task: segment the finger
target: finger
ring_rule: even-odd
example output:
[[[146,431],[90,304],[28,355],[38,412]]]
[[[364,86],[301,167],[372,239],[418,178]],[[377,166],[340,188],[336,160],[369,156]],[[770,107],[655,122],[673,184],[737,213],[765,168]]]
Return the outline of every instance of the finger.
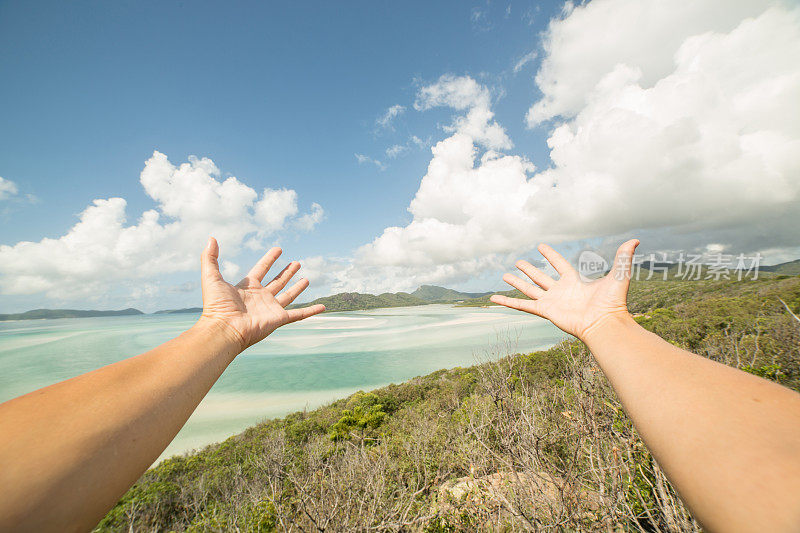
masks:
[[[538,250],[561,276],[570,275],[577,275],[575,271],[568,261],[550,246],[546,244],[539,244]]]
[[[303,292],[309,285],[309,280],[302,278],[284,292],[278,295],[276,299],[281,306],[285,307],[293,302],[299,294]]]
[[[491,302],[514,309],[537,315],[538,316],[542,316],[539,305],[534,300],[526,300],[499,295],[493,295],[489,298]]]
[[[217,242],[213,237],[209,237],[207,244],[201,256],[201,279],[203,283],[222,280],[222,276],[219,270],[218,258],[219,250],[219,246]]]
[[[296,322],[320,313],[325,311],[325,306],[321,304],[317,304],[312,306],[296,309],[292,309],[287,311],[289,318],[288,323]]]
[[[286,266],[277,276],[264,287],[274,295],[281,291],[300,268],[300,263],[295,261]]]
[[[530,297],[535,299],[540,298],[544,295],[545,291],[541,288],[525,281],[511,274],[505,274],[503,277],[503,281],[514,287]]]
[[[260,284],[269,270],[280,255],[281,255],[282,251],[279,247],[273,247],[251,268],[246,277],[256,281]]]
[[[632,263],[635,250],[640,242],[638,239],[632,239],[622,244],[618,249],[615,256],[613,268],[609,274],[614,280],[628,284],[630,281],[632,270]]]
[[[520,260],[516,262],[515,266],[528,276],[531,280],[543,289],[547,290],[555,283],[554,279],[528,262],[523,260]]]

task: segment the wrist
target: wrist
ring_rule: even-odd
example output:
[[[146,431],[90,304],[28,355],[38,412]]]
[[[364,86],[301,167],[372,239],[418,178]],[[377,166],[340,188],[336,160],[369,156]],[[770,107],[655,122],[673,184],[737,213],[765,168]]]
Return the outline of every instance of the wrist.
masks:
[[[233,327],[221,319],[204,315],[202,315],[198,321],[193,325],[191,329],[205,336],[210,340],[221,343],[221,348],[227,353],[231,354],[231,359],[243,351],[247,346],[241,334]]]
[[[597,320],[584,331],[580,338],[592,351],[592,346],[606,339],[617,336],[630,327],[638,327],[638,325],[629,312],[626,310],[607,314]]]

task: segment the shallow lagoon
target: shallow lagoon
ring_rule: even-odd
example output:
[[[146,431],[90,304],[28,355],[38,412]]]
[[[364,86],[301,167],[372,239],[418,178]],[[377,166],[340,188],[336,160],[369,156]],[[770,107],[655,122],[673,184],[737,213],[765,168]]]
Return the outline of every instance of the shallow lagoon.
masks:
[[[360,390],[367,390],[432,372],[437,369],[472,365],[494,348],[511,340],[518,351],[530,351],[553,345],[566,336],[548,322],[505,308],[462,308],[449,305],[424,306],[322,314],[278,330],[265,341],[248,349],[236,359],[203,401],[162,457],[222,440],[265,418],[277,417],[305,408],[310,409]],[[33,390],[145,351],[169,339],[192,325],[197,316],[185,314],[22,321],[0,323],[0,402]]]

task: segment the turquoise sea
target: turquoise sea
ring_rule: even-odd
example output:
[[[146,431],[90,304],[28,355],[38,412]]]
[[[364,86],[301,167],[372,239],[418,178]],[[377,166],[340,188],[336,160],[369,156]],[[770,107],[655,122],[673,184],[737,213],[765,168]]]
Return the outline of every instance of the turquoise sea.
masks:
[[[554,345],[566,336],[545,320],[504,308],[463,308],[446,305],[425,306],[323,314],[279,329],[264,341],[248,349],[235,360],[207,396],[161,458],[224,439],[261,420],[321,405],[354,392],[399,382],[443,368],[473,365],[509,342],[518,351],[530,351]],[[191,327],[197,316],[187,314],[0,322],[0,402],[148,350]]]

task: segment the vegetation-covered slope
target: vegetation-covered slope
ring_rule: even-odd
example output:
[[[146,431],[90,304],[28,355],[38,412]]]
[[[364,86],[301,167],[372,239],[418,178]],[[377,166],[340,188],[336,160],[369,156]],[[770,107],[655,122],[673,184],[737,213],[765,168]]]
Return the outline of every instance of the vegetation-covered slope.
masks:
[[[327,311],[340,311],[363,310],[379,308],[424,305],[431,303],[403,292],[397,293],[384,293],[379,295],[367,294],[353,292],[351,293],[341,293],[330,296],[319,298],[309,303],[305,303],[291,306],[292,307],[303,307],[308,305],[319,304],[325,305]]]
[[[384,293],[377,295],[352,292],[348,293],[341,293],[317,299],[309,303],[298,304],[290,307],[300,307],[315,304],[324,304],[327,311],[340,311],[363,310],[381,308],[425,305],[433,303],[447,303],[472,298],[483,295],[485,293],[464,293],[451,289],[429,285],[423,285],[410,294],[405,292],[391,293]]]
[[[33,310],[21,313],[9,314],[0,314],[0,321],[17,320],[44,319],[69,318],[101,317],[108,316],[116,316],[139,315],[144,314],[142,311],[132,308],[121,310],[113,310],[109,311],[91,310],[53,309],[41,309]]]
[[[514,346],[502,346],[481,365],[442,371],[368,393],[359,393],[321,408],[268,421],[195,454],[169,459],[147,472],[98,526],[99,531],[198,531],[357,531],[376,530],[465,531],[506,529],[694,531],[699,529],[632,427],[608,383],[582,344],[574,340],[535,354],[514,354]],[[800,388],[800,325],[782,304],[800,313],[800,277],[743,282],[639,282],[631,288],[631,306],[643,325],[681,347],[796,389]]]
[[[422,285],[410,294],[413,296],[431,302],[449,302],[484,296],[492,293],[469,293],[457,291],[453,289],[430,285]]]
[[[193,307],[191,308],[184,308],[176,309],[160,310],[155,312],[154,314],[201,314],[204,308],[200,307]]]
[[[799,259],[771,266],[766,266],[760,267],[762,271],[779,275],[800,275],[800,259]]]

